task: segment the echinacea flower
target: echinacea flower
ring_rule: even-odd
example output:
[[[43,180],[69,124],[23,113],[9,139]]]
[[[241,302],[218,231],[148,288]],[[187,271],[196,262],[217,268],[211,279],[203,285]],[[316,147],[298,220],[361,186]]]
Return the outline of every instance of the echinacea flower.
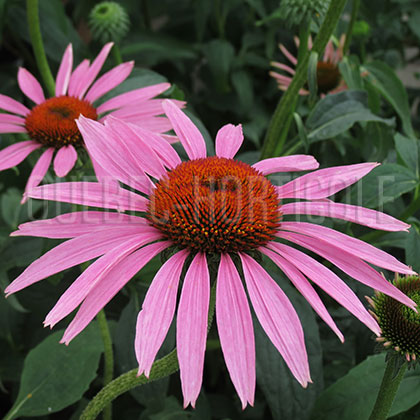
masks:
[[[30,197],[140,213],[133,215],[93,211],[65,214],[52,219],[23,224],[13,235],[71,239],[59,245],[31,264],[5,291],[9,295],[60,271],[98,257],[73,283],[46,317],[45,324],[51,327],[81,305],[65,332],[61,342],[67,343],[75,337],[131,278],[153,257],[169,247],[175,252],[162,266],[152,281],[138,316],[135,345],[140,374],[149,375],[152,365],[175,314],[178,289],[185,265],[186,272],[178,305],[176,327],[177,350],[185,406],[195,404],[201,388],[206,341],[210,288],[209,262],[219,258],[216,286],[216,317],[221,346],[230,376],[244,407],[254,401],[255,379],[255,346],[249,298],[260,323],[298,381],[305,387],[311,381],[303,331],[298,315],[283,291],[254,257],[258,252],[269,257],[284,273],[342,341],[343,337],[309,280],[322,289],[378,335],[380,331],[377,323],[346,283],[318,261],[289,244],[296,244],[318,254],[355,279],[413,308],[415,304],[367,263],[402,273],[414,273],[411,269],[387,253],[357,239],[323,226],[304,222],[284,221],[286,215],[307,214],[337,218],[388,231],[404,231],[410,226],[385,214],[361,207],[333,202],[325,199],[356,182],[375,167],[377,163],[367,163],[316,170],[280,186],[273,185],[266,175],[281,172],[315,170],[320,165],[312,156],[300,155],[265,159],[251,166],[234,158],[243,141],[241,126],[226,125],[219,130],[216,139],[216,156],[207,156],[205,142],[200,132],[176,105],[166,99],[163,107],[190,160],[182,162],[170,144],[160,141],[158,136],[139,130],[134,125],[110,118],[103,124],[81,117],[78,124],[88,151],[109,174],[140,193],[127,190],[113,183],[61,183],[37,187],[27,193]],[[148,139],[149,150],[131,146],[137,144],[139,135]],[[291,199],[291,203],[283,204],[283,199]]]
[[[103,96],[124,81],[133,70],[134,61],[123,63],[113,68],[95,81],[114,43],[107,43],[92,63],[85,59],[72,72],[73,60],[72,44],[68,46],[63,56],[56,78],[55,97],[45,98],[42,87],[32,74],[22,67],[18,72],[18,83],[21,90],[36,105],[30,109],[10,97],[0,94],[0,109],[8,112],[0,114],[0,133],[27,133],[30,139],[10,145],[0,152],[0,171],[19,165],[32,151],[41,148],[45,149],[34,167],[26,185],[26,191],[38,185],[44,177],[55,153],[54,170],[58,177],[66,176],[75,164],[78,155],[77,149],[83,146],[83,140],[75,122],[79,115],[95,120],[102,121],[110,115],[118,116],[126,121],[131,121],[155,132],[164,133],[172,128],[166,118],[157,116],[163,113],[160,99],[151,99],[171,87],[168,83],[162,83],[130,91],[114,97],[97,106],[94,104]],[[93,161],[96,174],[102,176],[102,169]]]
[[[345,35],[341,36],[339,44],[336,48],[332,40],[327,43],[322,59],[317,62],[317,80],[318,90],[321,95],[338,93],[348,88],[341,76],[338,66],[343,58],[343,49],[345,41]],[[278,62],[272,62],[271,65],[287,73],[287,75],[272,71],[269,74],[277,81],[279,89],[286,91],[290,84],[295,73],[295,69],[297,64],[297,58],[290,53],[283,44],[279,44],[279,48],[294,67]],[[308,95],[309,91],[306,89],[301,89],[299,95]],[[312,40],[309,36],[308,44],[308,48],[312,49]],[[297,48],[299,45],[299,38],[294,38]]]

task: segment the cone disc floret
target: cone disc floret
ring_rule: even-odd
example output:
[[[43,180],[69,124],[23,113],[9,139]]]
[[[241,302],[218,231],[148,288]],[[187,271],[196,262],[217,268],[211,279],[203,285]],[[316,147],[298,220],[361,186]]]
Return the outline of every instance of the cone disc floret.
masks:
[[[317,63],[317,83],[319,92],[325,94],[333,90],[338,87],[339,83],[340,83],[341,77],[338,67],[334,63],[321,61]]]
[[[75,120],[81,115],[94,120],[97,120],[97,113],[95,108],[87,101],[81,100],[77,98],[68,96],[60,96],[48,99],[33,108],[25,120],[25,127],[30,137],[34,140],[46,146],[58,148],[68,145],[77,145],[82,144],[82,137],[76,124]]]
[[[386,347],[392,348],[403,355],[408,360],[415,360],[420,357],[420,314],[392,298],[379,292],[373,299],[373,307],[383,334],[378,340],[382,341]],[[405,277],[397,277],[394,282],[394,285],[419,305],[420,303],[420,280],[418,276],[409,276]]]
[[[208,252],[230,252],[247,251],[258,248],[273,239],[280,224],[280,207],[275,188],[267,178],[247,164],[230,159],[218,157],[208,157],[181,163],[163,179],[158,182],[150,198],[148,217],[149,222],[180,248],[188,248],[195,251]]]

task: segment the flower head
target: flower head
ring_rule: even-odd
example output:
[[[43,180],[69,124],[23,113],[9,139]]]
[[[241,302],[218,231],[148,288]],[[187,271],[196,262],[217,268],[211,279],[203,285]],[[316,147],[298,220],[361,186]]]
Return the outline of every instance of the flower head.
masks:
[[[282,0],[276,15],[279,15],[285,21],[287,25],[299,25],[305,23],[309,25],[312,18],[324,16],[329,6],[330,0]]]
[[[157,116],[163,113],[161,105],[162,100],[151,99],[171,87],[167,82],[134,90],[116,96],[97,106],[97,101],[127,78],[133,69],[134,62],[123,63],[110,70],[95,81],[113,45],[108,42],[91,64],[88,60],[83,60],[73,71],[73,53],[71,43],[67,48],[64,54],[57,74],[55,96],[47,99],[41,86],[34,76],[25,69],[20,67],[18,74],[19,89],[35,104],[31,109],[9,97],[0,94],[0,108],[8,113],[0,113],[0,133],[27,133],[30,139],[13,144],[0,152],[0,170],[8,169],[20,163],[33,151],[40,148],[44,149],[27,182],[26,191],[38,185],[46,174],[55,152],[54,167],[56,175],[60,177],[66,176],[75,164],[78,155],[77,149],[84,146],[82,137],[75,121],[81,114],[93,120],[104,121],[110,114],[135,123],[156,132],[163,133],[171,129],[168,120]],[[99,177],[102,171],[93,159],[94,168]]]
[[[344,34],[340,39],[338,47],[335,47],[331,39],[327,44],[323,57],[317,64],[317,79],[318,91],[323,95],[336,93],[348,89],[342,78],[338,66],[343,57],[343,48],[345,40]],[[290,84],[295,73],[294,68],[282,63],[272,61],[271,65],[287,73],[288,75],[281,74],[275,71],[271,71],[270,74],[277,81],[279,89],[286,90]],[[297,64],[297,59],[287,50],[283,44],[280,44],[279,47],[282,52],[295,68]],[[309,91],[306,89],[301,89],[299,95],[308,95]],[[310,50],[312,47],[312,41],[310,37],[308,42]],[[298,47],[299,39],[295,37],[295,42]]]
[[[169,248],[174,252],[154,277],[138,316],[135,348],[140,373],[148,376],[157,353],[165,338],[177,308],[177,349],[185,406],[195,403],[201,388],[207,331],[210,288],[210,274],[208,263],[216,253],[218,263],[216,285],[216,321],[222,349],[229,373],[243,405],[253,404],[255,387],[255,347],[252,321],[248,297],[260,323],[298,381],[305,387],[311,381],[303,330],[297,314],[287,296],[253,255],[263,253],[279,267],[342,341],[343,336],[310,282],[314,283],[347,309],[376,334],[381,333],[378,324],[343,280],[319,262],[293,246],[297,245],[321,256],[355,279],[390,296],[412,308],[416,304],[367,263],[409,275],[413,271],[388,254],[370,245],[332,229],[311,223],[286,221],[287,215],[306,214],[337,218],[388,231],[406,230],[408,225],[382,213],[360,207],[333,202],[327,198],[357,181],[378,165],[367,163],[316,170],[277,187],[265,176],[279,172],[315,170],[320,165],[312,156],[300,155],[266,159],[251,166],[233,159],[243,142],[241,126],[226,125],[219,130],[216,139],[216,156],[208,156],[202,134],[172,101],[165,101],[163,107],[189,158],[183,163],[171,146],[156,135],[115,118],[109,118],[104,125],[80,116],[77,123],[89,152],[112,176],[140,193],[132,192],[113,183],[64,183],[41,186],[28,192],[27,196],[125,211],[137,211],[137,215],[93,211],[65,214],[52,219],[22,224],[14,234],[69,239],[34,262],[7,288],[6,293],[13,293],[64,269],[94,258],[100,257],[86,269],[62,296],[47,316],[45,325],[53,326],[79,306],[79,310],[65,332],[62,341],[67,343],[79,333],[129,280],[154,256]],[[181,294],[177,305],[178,288],[185,270]]]

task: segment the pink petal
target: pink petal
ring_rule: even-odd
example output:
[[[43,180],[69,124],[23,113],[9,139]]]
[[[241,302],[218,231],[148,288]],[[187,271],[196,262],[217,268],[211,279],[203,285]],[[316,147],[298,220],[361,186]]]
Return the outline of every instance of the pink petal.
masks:
[[[319,170],[302,176],[284,185],[276,188],[280,198],[293,198],[316,199],[322,199],[330,196],[355,183],[379,164],[376,163],[364,163],[359,164],[333,167]]]
[[[119,227],[115,229],[109,229],[105,231],[89,233],[69,240],[55,247],[43,255],[35,261],[18,277],[4,290],[8,294],[14,293],[45,278],[64,270],[99,256],[129,239],[130,235],[135,236],[139,234],[132,235],[132,227],[123,228]],[[151,233],[144,236],[151,240],[156,240],[160,238],[160,234],[156,233]]]
[[[92,103],[99,98],[117,86],[121,83],[128,77],[132,70],[134,66],[134,60],[129,62],[123,63],[115,67],[106,73],[97,80],[92,86],[87,93],[84,99]]]
[[[31,189],[39,185],[44,178],[46,174],[51,163],[52,157],[54,152],[54,148],[47,148],[38,160],[33,169],[28,179],[25,189],[25,194]],[[26,201],[26,198],[22,198],[21,205]]]
[[[23,161],[30,153],[37,149],[41,147],[41,144],[31,140],[20,142],[11,145],[0,151],[0,171],[11,168],[17,165]]]
[[[415,308],[416,304],[397,288],[393,284],[389,282],[375,270],[359,258],[345,251],[339,247],[335,247],[325,241],[308,237],[300,234],[289,232],[284,232],[277,236],[291,241],[316,253],[331,262],[351,277],[372,288],[381,292],[410,307]]]
[[[194,407],[201,389],[206,342],[210,291],[210,280],[206,257],[204,253],[197,253],[186,273],[178,309],[177,324],[177,334],[176,341],[182,388],[184,399],[184,409],[190,404]]]
[[[136,357],[139,365],[138,377],[143,373],[149,378],[151,368],[157,353],[161,346],[166,336],[174,316],[177,298],[178,286],[184,264],[186,259],[189,254],[188,250],[182,250],[173,255],[159,270],[155,276],[148,290],[137,319],[135,346]]]
[[[41,86],[37,80],[30,72],[23,68],[19,68],[18,75],[18,83],[21,90],[25,95],[37,104],[45,101],[45,97]]]
[[[0,133],[26,133],[27,131],[25,127],[14,124],[8,123],[0,123]]]
[[[112,42],[105,45],[92,63],[92,64],[80,77],[79,84],[77,88],[77,92],[74,93],[80,100],[84,95],[99,73],[110,51],[113,46]]]
[[[58,177],[63,177],[67,175],[74,166],[77,160],[78,155],[75,149],[72,145],[62,147],[58,150],[54,160],[54,171]]]
[[[71,285],[60,298],[52,310],[48,314],[44,322],[44,326],[50,326],[51,328],[78,307],[94,287],[118,264],[130,254],[148,242],[148,237],[135,236],[125,241],[109,251],[86,268],[83,272]]]
[[[165,99],[150,99],[150,100],[138,102],[133,102],[126,104],[122,106],[118,109],[113,111],[108,115],[118,118],[125,120],[123,121],[132,120],[136,118],[139,120],[147,119],[156,116],[165,114],[164,113],[162,104]],[[182,101],[174,100],[170,100],[181,109],[185,106],[186,102]]]
[[[281,211],[284,215],[289,214],[308,214],[336,218],[346,220],[373,228],[388,231],[402,231],[407,230],[411,226],[386,214],[373,210],[357,206],[339,203],[335,203],[331,201],[316,201],[314,202],[301,202],[289,203],[281,206]]]
[[[133,210],[134,211],[147,211],[147,206],[148,200],[140,195],[121,188],[117,184],[86,182],[62,182],[64,183],[50,184],[41,186],[28,191],[27,196],[33,198],[56,201],[103,208],[113,209],[121,211]]]
[[[266,248],[260,248],[260,251],[269,257],[285,274],[291,281],[320,317],[332,329],[342,342],[344,342],[344,337],[343,335],[328,312],[322,301],[308,280],[302,274],[298,269],[278,254]]]
[[[292,64],[296,66],[297,64],[297,59],[285,48],[283,44],[279,44],[279,47],[282,52],[289,60]]]
[[[311,382],[308,360],[301,323],[295,310],[287,297],[281,289],[264,269],[252,258],[244,253],[240,253],[244,275],[249,295],[255,312],[262,327],[274,345],[281,354],[285,362],[295,377],[303,387],[307,386],[308,382]]]
[[[25,119],[19,116],[10,114],[0,113],[0,124],[9,123],[13,124],[24,125],[25,123]]]
[[[242,124],[235,126],[231,124],[227,124],[221,128],[218,132],[216,136],[216,156],[222,157],[230,159],[234,157],[241,146],[243,141]]]
[[[60,239],[77,237],[95,230],[106,230],[111,227],[124,227],[131,226],[134,232],[142,233],[143,232],[152,231],[154,228],[148,224],[144,218],[137,216],[133,216],[117,212],[95,211],[82,211],[63,214],[51,219],[40,220],[24,223],[19,226],[17,231],[11,233],[10,236],[31,236]]]
[[[201,158],[205,158],[207,154],[206,151],[206,147],[204,139],[202,135],[198,129],[186,115],[174,104],[169,100],[165,100],[163,103],[163,108],[172,125],[175,132],[179,138],[188,156],[191,160]]]
[[[172,130],[172,125],[168,118],[164,117],[151,117],[144,119],[141,118],[141,115],[134,114],[129,117],[124,117],[124,122],[135,124],[133,125],[139,126],[154,133],[164,133],[168,131]]]
[[[307,155],[293,155],[291,156],[279,157],[266,159],[258,162],[251,166],[255,169],[259,171],[264,175],[266,175],[278,172],[301,171],[311,170],[319,168],[319,164],[314,157]]]
[[[255,350],[254,333],[251,314],[245,292],[239,275],[236,268],[228,254],[221,254],[221,258],[218,273],[216,295],[216,308],[217,326],[222,349],[224,357],[231,379],[240,398],[242,403],[242,409],[245,409],[248,402],[252,406],[254,401],[255,387]]]
[[[134,90],[121,94],[110,99],[101,105],[97,109],[99,115],[105,112],[125,106],[131,102],[140,101],[145,101],[158,95],[170,88],[170,83],[161,83],[154,85],[145,87]]]
[[[97,314],[125,285],[131,278],[149,262],[152,258],[171,245],[169,242],[158,242],[144,247],[130,255],[114,267],[88,295],[74,318],[67,328],[60,342],[67,344],[88,325]]]
[[[14,113],[25,116],[29,114],[31,111],[25,106],[19,102],[5,95],[1,94],[0,95],[0,109],[2,109],[9,112]]]
[[[66,49],[63,55],[57,75],[56,82],[55,95],[58,96],[66,95],[70,80],[73,63],[73,55],[72,44],[69,44]]]
[[[278,68],[287,72],[293,76],[295,74],[295,70],[288,66],[282,63],[276,62],[270,62],[271,66]]]
[[[71,75],[70,78],[68,89],[68,95],[71,96],[78,97],[78,93],[81,89],[80,85],[83,80],[84,77],[89,68],[90,64],[89,60],[85,59],[78,65]]]
[[[380,335],[380,329],[377,323],[364,307],[355,294],[337,275],[315,260],[302,252],[288,246],[275,242],[271,242],[266,246],[281,255],[297,268],[328,294],[355,316],[370,329],[376,334]]]

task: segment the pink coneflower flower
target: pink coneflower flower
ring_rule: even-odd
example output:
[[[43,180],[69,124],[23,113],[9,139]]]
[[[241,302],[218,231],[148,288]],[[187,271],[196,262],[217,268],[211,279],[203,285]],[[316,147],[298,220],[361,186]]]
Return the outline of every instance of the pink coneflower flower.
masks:
[[[343,49],[345,41],[345,35],[341,35],[338,47],[335,47],[332,39],[327,43],[322,60],[318,61],[317,68],[317,80],[318,90],[321,95],[337,93],[347,89],[347,87],[341,76],[338,65],[343,58]],[[286,91],[290,84],[295,73],[295,69],[297,64],[297,59],[287,50],[283,44],[279,44],[279,48],[293,66],[294,68],[282,63],[272,61],[271,65],[281,70],[285,71],[288,75],[281,74],[272,70],[269,74],[276,79],[279,89]],[[306,89],[301,89],[299,95],[308,95],[310,92]],[[307,47],[312,48],[312,40],[310,36]],[[294,38],[297,48],[299,45],[299,38]]]
[[[102,121],[110,114],[140,125],[155,132],[163,133],[171,129],[168,119],[157,116],[163,113],[161,105],[162,100],[152,98],[168,89],[170,85],[166,82],[124,93],[108,100],[98,106],[94,105],[97,100],[124,81],[132,71],[135,62],[122,63],[106,73],[95,81],[114,43],[107,43],[91,65],[86,58],[72,72],[73,60],[72,44],[68,46],[63,56],[56,78],[55,97],[46,98],[40,84],[30,72],[23,68],[18,70],[18,83],[21,90],[36,105],[31,109],[7,96],[0,94],[0,108],[9,113],[0,113],[0,133],[27,133],[30,139],[13,144],[0,152],[0,170],[8,169],[20,163],[33,151],[40,148],[45,149],[32,171],[27,183],[26,190],[37,186],[45,176],[54,155],[54,171],[58,177],[66,176],[75,164],[78,154],[76,149],[83,145],[83,140],[74,120],[81,114],[90,119]],[[95,164],[97,175],[102,174],[101,169]]]
[[[154,256],[168,248],[175,251],[157,273],[148,291],[138,317],[135,345],[140,374],[149,375],[153,362],[174,317],[181,274],[185,265],[186,272],[177,311],[177,350],[185,406],[195,404],[201,388],[206,341],[210,288],[209,262],[217,260],[216,317],[221,346],[228,370],[243,406],[254,401],[255,379],[255,346],[249,299],[260,323],[298,381],[305,387],[311,381],[303,331],[297,313],[283,291],[253,256],[258,251],[273,260],[342,341],[342,335],[310,282],[314,283],[347,309],[376,334],[380,332],[379,326],[346,283],[318,261],[290,245],[296,244],[320,255],[357,280],[411,307],[415,304],[367,263],[402,273],[413,273],[411,269],[383,251],[352,237],[320,225],[285,220],[286,215],[307,214],[338,218],[389,231],[407,230],[409,226],[385,214],[365,208],[333,202],[326,198],[354,183],[373,169],[378,164],[368,163],[322,169],[309,173],[281,186],[274,186],[265,176],[277,172],[312,170],[318,168],[318,162],[311,156],[301,155],[273,158],[251,165],[233,159],[243,141],[241,126],[226,125],[219,130],[216,139],[216,156],[207,156],[205,142],[200,132],[179,108],[170,101],[165,101],[163,107],[190,160],[183,163],[171,146],[150,134],[148,143],[154,150],[140,150],[130,145],[137,143],[137,128],[112,117],[104,125],[81,117],[78,124],[88,150],[95,160],[113,176],[142,195],[114,184],[81,182],[45,185],[27,192],[30,197],[140,213],[136,215],[92,211],[66,214],[52,219],[23,224],[13,235],[72,238],[53,249],[31,264],[6,290],[7,294],[13,293],[53,274],[91,259],[100,257],[86,269],[62,296],[46,318],[45,325],[53,326],[80,305],[78,312],[65,331],[62,341],[67,343],[75,337],[131,278]],[[282,205],[283,199],[296,200]]]

